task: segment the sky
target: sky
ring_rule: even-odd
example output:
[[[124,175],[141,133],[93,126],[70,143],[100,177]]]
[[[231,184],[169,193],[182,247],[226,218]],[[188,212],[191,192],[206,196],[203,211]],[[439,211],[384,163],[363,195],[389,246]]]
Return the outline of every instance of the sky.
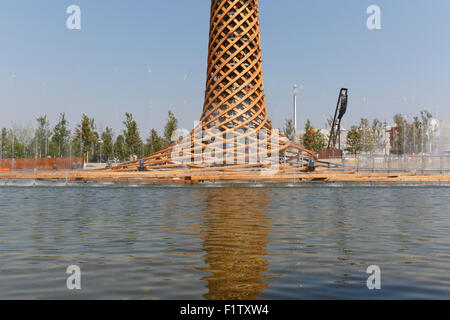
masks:
[[[36,117],[46,113],[53,126],[63,111],[73,127],[79,122],[82,112],[94,118],[100,131],[110,125],[118,134],[123,128],[124,112],[132,112],[145,138],[153,127],[161,132],[167,117],[167,110],[172,110],[183,128],[190,129],[201,116],[205,87],[210,5],[210,0],[173,1],[139,0],[0,0],[0,126],[10,126],[12,122],[34,127]],[[269,116],[276,127],[282,127],[286,118],[292,117],[292,93],[294,84],[299,84],[298,119],[300,128],[309,118],[315,127],[324,127],[328,116],[333,113],[340,87],[349,88],[349,104],[343,127],[358,123],[361,117],[391,121],[396,112],[413,117],[425,108],[444,121],[450,121],[450,0],[344,0],[260,0],[260,10],[263,66],[266,100]],[[71,5],[78,5],[81,10],[81,30],[68,30],[66,9]],[[381,9],[381,30],[368,30],[366,23],[369,16],[366,11],[369,5],[378,5]]]

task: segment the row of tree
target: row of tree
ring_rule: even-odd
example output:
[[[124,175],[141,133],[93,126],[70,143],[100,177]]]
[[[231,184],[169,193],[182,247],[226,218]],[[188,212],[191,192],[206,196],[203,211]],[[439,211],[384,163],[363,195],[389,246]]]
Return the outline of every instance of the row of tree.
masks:
[[[345,150],[353,154],[368,153],[372,153],[383,150],[386,152],[389,147],[391,153],[396,154],[408,154],[425,152],[428,144],[432,137],[431,124],[432,114],[424,109],[419,116],[413,117],[412,121],[400,114],[396,114],[393,119],[394,125],[389,132],[387,130],[388,124],[377,119],[370,121],[366,118],[362,118],[359,124],[351,127],[347,134],[345,142],[346,146]],[[287,138],[300,143],[310,150],[318,151],[327,147],[327,142],[330,137],[312,126],[310,120],[307,120],[304,131],[302,135],[298,135],[295,131],[292,119],[286,119],[285,126],[282,131]],[[327,120],[326,128],[331,128],[332,118]]]
[[[355,125],[351,127],[347,134],[346,141],[347,146],[346,151],[347,151],[353,154],[368,153],[372,153],[378,150],[386,150],[386,137],[388,133],[386,132],[387,124],[386,122],[382,123],[379,119],[374,119],[372,122],[365,118],[361,118],[359,125]]]
[[[356,154],[365,153],[373,153],[384,149],[386,154],[389,147],[391,154],[418,154],[423,152],[427,152],[427,147],[433,135],[431,128],[431,124],[432,114],[426,110],[420,111],[420,116],[413,117],[412,122],[407,118],[400,114],[396,114],[393,119],[394,125],[387,132],[387,122],[382,123],[379,119],[374,119],[371,124],[368,119],[363,118],[358,126],[352,126],[347,134],[346,142],[347,146],[346,151]]]
[[[73,132],[69,129],[69,123],[62,112],[58,122],[52,129],[46,115],[37,118],[37,128],[22,127],[16,124],[9,128],[2,128],[0,138],[0,158],[34,158],[57,157],[84,157],[86,161],[104,161],[115,159],[122,161],[129,159],[134,155],[140,158],[158,151],[166,147],[173,142],[172,137],[178,126],[178,122],[173,113],[169,111],[163,134],[159,135],[155,129],[151,129],[150,133],[146,141],[142,140],[138,126],[131,113],[125,113],[124,128],[116,137],[112,128],[107,127],[99,133],[94,119],[84,114]],[[430,133],[431,113],[425,110],[411,122],[402,115],[396,114],[393,118],[395,125],[389,134],[386,130],[388,123],[375,119],[371,122],[366,118],[361,119],[359,125],[352,126],[348,132],[346,139],[347,151],[354,154],[365,153],[372,153],[386,148],[387,134],[392,147],[391,153],[397,154],[425,152],[427,144],[431,138]],[[311,125],[310,119],[306,123],[304,133],[299,136],[295,131],[292,119],[287,119],[283,133],[291,140],[297,141],[309,149],[317,151],[326,148],[329,137]]]
[[[81,120],[76,126],[73,132],[69,129],[69,124],[64,113],[60,114],[59,122],[52,128],[46,114],[36,118],[37,124],[37,129],[15,125],[10,128],[2,128],[0,138],[0,158],[35,158],[58,157],[84,157],[86,161],[96,162],[117,159],[121,161],[129,159],[134,155],[140,158],[158,151],[172,143],[172,137],[178,126],[178,121],[170,110],[163,134],[159,135],[156,130],[152,129],[146,141],[142,140],[138,126],[131,113],[125,113],[124,128],[116,137],[112,128],[106,127],[102,132],[98,130],[94,119],[82,114]]]
[[[290,140],[295,141],[301,144],[307,148],[307,149],[317,151],[326,148],[327,142],[325,135],[320,130],[313,127],[309,119],[306,122],[304,131],[303,135],[299,135],[295,132],[295,128],[293,124],[293,119],[286,119],[285,128],[281,130],[286,137]]]

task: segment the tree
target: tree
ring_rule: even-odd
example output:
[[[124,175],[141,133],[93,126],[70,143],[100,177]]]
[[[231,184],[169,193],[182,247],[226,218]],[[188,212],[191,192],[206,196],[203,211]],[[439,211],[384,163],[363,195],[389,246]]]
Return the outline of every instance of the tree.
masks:
[[[101,136],[101,139],[103,143],[102,154],[105,155],[108,160],[114,157],[114,144],[113,139],[114,135],[112,129],[108,127],[106,127]]]
[[[382,150],[385,148],[386,141],[385,140],[385,127],[388,125],[385,123],[383,124],[379,119],[375,118],[372,122],[372,134],[374,145],[374,147],[375,151]]]
[[[114,153],[115,157],[119,159],[121,161],[125,160],[125,149],[124,151],[125,145],[125,139],[123,135],[119,135],[116,139],[116,140],[114,144]]]
[[[54,156],[62,157],[67,155],[69,152],[69,145],[70,131],[68,128],[68,122],[65,117],[64,113],[60,113],[60,119],[56,126],[55,126],[53,131],[53,135],[51,139],[50,146],[51,154]]]
[[[11,151],[12,147],[11,142],[10,135],[7,128],[3,127],[1,131],[1,136],[0,140],[1,148],[1,158],[11,158]]]
[[[292,141],[295,139],[295,130],[293,122],[293,119],[286,119],[285,122],[285,126],[282,131],[287,138]]]
[[[400,114],[396,114],[393,119],[394,121],[395,126],[393,129],[393,153],[398,154],[404,153],[404,138],[403,140],[404,134],[405,122],[404,117]]]
[[[426,146],[432,138],[432,132],[430,132],[432,114],[426,110],[420,111],[420,117],[417,116],[413,118],[413,122],[409,123],[407,119],[402,114],[395,114],[394,119],[395,126],[392,130],[393,134],[393,153],[398,154],[424,152],[427,150]]]
[[[15,136],[14,131],[11,129],[4,128],[2,129],[1,140],[2,158],[13,158],[22,157],[24,152],[24,148],[23,146],[18,140]]]
[[[152,129],[150,133],[150,137],[147,139],[146,152],[147,155],[150,155],[161,150],[162,150],[164,141],[163,140],[158,134],[156,130]]]
[[[346,142],[347,146],[346,150],[351,153],[354,154],[358,154],[363,150],[362,137],[362,132],[360,127],[356,126],[352,126],[348,133],[347,134]]]
[[[49,139],[51,136],[50,124],[48,120],[46,115],[42,115],[35,120],[38,122],[38,127],[36,130],[35,137],[36,149],[37,155],[41,158],[46,158],[48,155],[48,143]]]
[[[95,150],[95,146],[98,141],[98,134],[96,131],[94,119],[90,119],[87,115],[83,113],[81,122],[78,125],[75,131],[74,139],[75,143],[80,145],[80,150],[86,162],[89,162],[89,153],[94,157]]]
[[[137,124],[133,117],[131,113],[126,113],[126,119],[123,123],[126,129],[122,132],[125,139],[126,149],[126,155],[128,156],[142,153],[141,152],[142,142],[139,132]]]
[[[34,129],[31,128],[31,125],[24,126],[22,126],[20,122],[17,123],[13,123],[12,128],[10,132],[14,142],[14,158],[25,158],[30,156],[34,154],[33,147],[33,143]]]
[[[360,127],[362,143],[362,151],[368,153],[372,153],[375,149],[375,139],[373,135],[373,131],[371,126],[369,120],[363,117],[360,121]]]
[[[320,129],[316,129],[312,127],[310,120],[307,120],[305,127],[305,132],[303,136],[303,143],[306,148],[310,150],[313,150],[317,152],[322,149],[326,148],[326,143],[325,136],[321,133]]]
[[[433,117],[431,113],[426,110],[424,110],[420,112],[421,116],[420,128],[420,132],[418,132],[419,136],[418,136],[420,143],[420,151],[422,152],[426,152],[427,148],[425,147],[432,138],[432,134],[430,131],[430,126],[432,117]]]
[[[125,140],[124,136],[120,134],[120,135],[117,136],[116,141],[114,144],[114,155],[121,161],[125,160]]]
[[[173,133],[177,130],[178,122],[173,113],[169,109],[168,113],[168,117],[164,130],[164,143],[163,147],[165,147],[173,143],[172,138]]]

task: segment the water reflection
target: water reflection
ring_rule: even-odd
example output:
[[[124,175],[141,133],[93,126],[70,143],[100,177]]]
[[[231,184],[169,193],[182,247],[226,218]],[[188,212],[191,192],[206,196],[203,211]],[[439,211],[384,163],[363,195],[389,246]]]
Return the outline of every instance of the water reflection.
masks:
[[[207,193],[203,193],[205,206],[202,211],[205,219],[205,235],[203,239],[203,248],[206,253],[205,262],[209,267],[200,269],[212,274],[201,279],[208,282],[207,287],[209,291],[203,298],[210,299],[229,299],[233,300],[246,299],[255,299],[258,294],[262,293],[268,284],[263,280],[269,276],[263,274],[268,270],[268,261],[264,258],[268,253],[266,249],[269,223],[267,219],[269,212],[268,203],[271,195],[266,191],[255,189],[245,189],[245,196],[242,189],[218,189]]]
[[[450,241],[450,203],[447,188],[285,187],[196,187],[170,187],[54,188],[40,187],[22,188],[0,187],[0,299],[75,298],[66,288],[66,269],[68,265],[78,264],[84,272],[83,289],[77,297],[85,299],[250,299],[380,299],[450,298],[450,256],[448,248]],[[383,274],[382,290],[378,292],[368,291],[366,270],[369,265],[379,265]]]

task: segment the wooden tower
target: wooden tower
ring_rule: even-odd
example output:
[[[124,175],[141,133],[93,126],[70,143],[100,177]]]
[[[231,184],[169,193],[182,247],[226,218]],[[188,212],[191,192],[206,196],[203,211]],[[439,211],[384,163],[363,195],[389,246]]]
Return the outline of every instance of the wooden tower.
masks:
[[[220,167],[234,165],[240,168],[251,167],[261,164],[269,166],[276,165],[302,167],[310,156],[316,156],[314,152],[307,150],[299,144],[291,141],[274,129],[268,117],[264,92],[261,51],[258,0],[212,0],[209,38],[206,88],[204,106],[200,121],[191,133],[163,150],[143,159],[146,169],[161,169],[181,167],[187,168]],[[116,169],[129,170],[136,170],[137,161],[120,165]]]

